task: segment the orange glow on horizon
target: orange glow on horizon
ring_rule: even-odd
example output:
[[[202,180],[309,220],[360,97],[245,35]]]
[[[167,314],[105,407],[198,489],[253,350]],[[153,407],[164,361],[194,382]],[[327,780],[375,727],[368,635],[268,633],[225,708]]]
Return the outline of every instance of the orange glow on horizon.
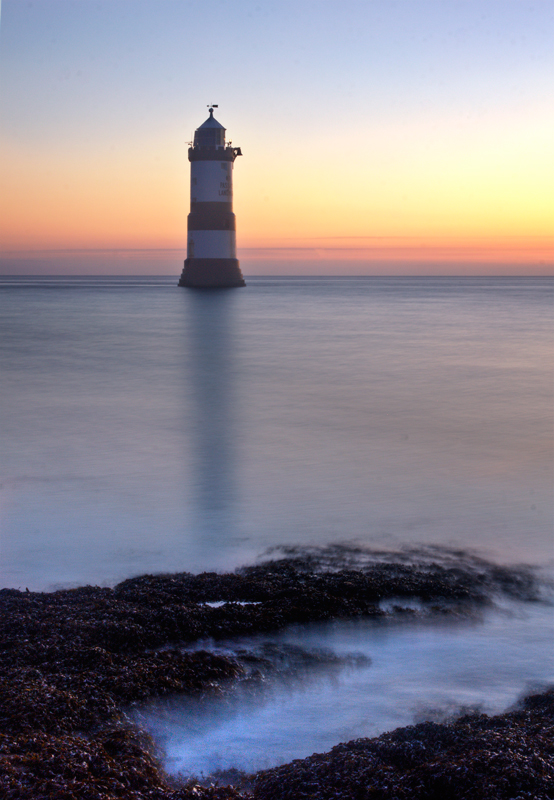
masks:
[[[251,259],[331,260],[356,261],[424,261],[512,263],[516,264],[539,263],[550,264],[554,262],[554,237],[433,237],[324,237],[314,240],[286,240],[276,241],[272,244],[266,241],[250,242],[242,247],[242,256]]]
[[[457,159],[451,146],[430,155],[422,132],[413,131],[409,150],[395,150],[397,141],[388,142],[384,134],[362,161],[343,151],[328,157],[328,142],[315,143],[311,156],[303,161],[296,151],[281,159],[277,168],[259,148],[235,164],[235,206],[239,255],[245,262],[347,262],[363,270],[363,263],[454,263],[533,265],[546,274],[554,262],[553,224],[554,214],[550,182],[539,148],[518,159],[505,142],[497,154],[491,141]],[[0,240],[4,254],[56,250],[186,250],[186,219],[189,208],[189,168],[186,149],[181,141],[138,142],[91,154],[80,151],[29,151],[13,142],[0,165],[0,179],[5,189],[0,202]]]

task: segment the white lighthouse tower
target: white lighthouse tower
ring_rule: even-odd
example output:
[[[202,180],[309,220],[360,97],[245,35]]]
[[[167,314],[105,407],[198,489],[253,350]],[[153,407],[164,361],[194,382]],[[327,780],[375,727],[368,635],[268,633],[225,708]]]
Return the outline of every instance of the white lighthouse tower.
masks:
[[[214,105],[209,108],[209,118],[195,131],[193,145],[189,148],[188,155],[191,166],[191,200],[188,218],[188,233],[187,256],[178,286],[202,288],[240,287],[245,285],[236,255],[236,222],[232,207],[232,174],[235,157],[242,155],[240,148],[225,143],[225,129],[213,116]]]

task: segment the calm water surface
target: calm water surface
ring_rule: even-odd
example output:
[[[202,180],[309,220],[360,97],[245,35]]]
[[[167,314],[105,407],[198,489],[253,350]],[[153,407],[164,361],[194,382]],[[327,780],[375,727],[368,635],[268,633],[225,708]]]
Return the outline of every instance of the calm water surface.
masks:
[[[219,569],[245,563],[276,543],[321,543],[354,539],[377,546],[429,542],[477,547],[501,561],[543,561],[552,559],[552,283],[546,279],[256,279],[244,291],[192,292],[177,288],[172,279],[103,279],[3,280],[0,286],[1,444],[1,584],[41,590],[58,584],[111,583],[143,571]]]
[[[224,569],[248,562],[278,544],[322,545],[343,540],[387,549],[422,543],[472,548],[500,562],[553,565],[552,504],[552,281],[538,278],[251,279],[244,291],[196,292],[177,288],[174,279],[0,279],[0,345],[1,585],[38,590],[85,583],[108,584],[143,572]],[[239,727],[250,730],[273,763],[337,741],[403,723],[418,703],[463,702],[471,680],[470,699],[497,698],[491,705],[511,702],[527,683],[551,676],[551,611],[531,607],[517,612],[518,625],[496,616],[480,628],[408,631],[363,639],[373,666],[343,678],[345,717],[325,726],[326,712],[311,727],[321,733],[319,742],[286,731],[285,719],[308,719],[309,710],[334,695],[321,684],[285,692],[264,706],[241,704]],[[218,763],[218,735],[228,744],[237,732],[224,714],[214,726],[207,723],[194,760],[189,731],[170,738],[168,757],[176,767],[200,771]],[[455,664],[480,664],[480,681],[457,678]],[[351,635],[325,632],[317,639],[339,649]],[[394,686],[406,686],[404,649],[415,653],[409,687],[397,693]],[[379,697],[359,712],[365,722],[351,721],[362,697]],[[238,765],[234,750],[220,762]],[[474,655],[488,642],[487,657]]]

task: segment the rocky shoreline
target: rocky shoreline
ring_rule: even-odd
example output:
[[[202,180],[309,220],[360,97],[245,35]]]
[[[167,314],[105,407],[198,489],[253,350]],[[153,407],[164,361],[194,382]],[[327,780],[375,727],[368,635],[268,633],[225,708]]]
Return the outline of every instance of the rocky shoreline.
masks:
[[[330,548],[317,552],[288,552],[285,557],[229,573],[150,575],[130,579],[113,588],[85,587],[48,593],[0,589],[0,795],[7,800],[55,798],[185,800],[189,798],[275,798],[445,798],[554,798],[554,691],[529,696],[519,708],[494,718],[474,714],[446,724],[428,722],[369,739],[338,745],[332,751],[234,781],[235,786],[176,785],[162,771],[153,742],[130,721],[129,709],[152,698],[180,694],[199,697],[233,691],[235,686],[270,680],[277,661],[269,653],[237,651],[233,656],[189,648],[201,640],[224,640],[282,629],[291,624],[360,617],[383,619],[396,615],[465,616],[476,614],[498,594],[534,602],[541,596],[540,582],[531,569],[501,567],[457,551],[444,551],[418,559],[412,554],[387,560],[384,556],[361,558],[354,550]],[[402,603],[408,598],[419,600],[417,612]],[[292,660],[306,657],[299,651]]]

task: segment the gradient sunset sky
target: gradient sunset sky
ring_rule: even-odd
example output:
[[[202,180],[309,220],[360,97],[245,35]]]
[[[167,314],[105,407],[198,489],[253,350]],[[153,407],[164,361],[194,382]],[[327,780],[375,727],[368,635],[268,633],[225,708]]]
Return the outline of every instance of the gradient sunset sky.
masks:
[[[185,254],[189,188],[188,140],[207,116],[207,103],[219,103],[216,116],[245,156],[237,160],[234,177],[239,253],[244,274],[552,274],[554,213],[554,108],[554,1],[545,0],[230,0],[2,0],[0,30],[0,272],[4,274],[179,274]]]

